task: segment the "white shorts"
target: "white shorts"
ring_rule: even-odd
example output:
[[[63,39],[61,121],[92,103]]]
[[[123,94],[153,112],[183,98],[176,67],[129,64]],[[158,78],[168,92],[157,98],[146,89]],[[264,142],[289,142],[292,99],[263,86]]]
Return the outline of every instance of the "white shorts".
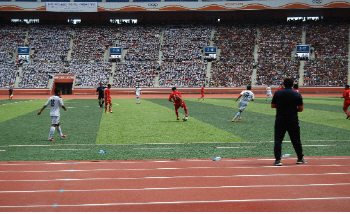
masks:
[[[271,96],[272,94],[273,93],[269,92],[268,91],[267,96]]]
[[[247,107],[248,103],[245,103],[239,102],[239,105],[238,106],[239,110],[243,111],[243,110]]]
[[[52,120],[52,124],[59,124],[59,122],[60,116],[51,116]]]

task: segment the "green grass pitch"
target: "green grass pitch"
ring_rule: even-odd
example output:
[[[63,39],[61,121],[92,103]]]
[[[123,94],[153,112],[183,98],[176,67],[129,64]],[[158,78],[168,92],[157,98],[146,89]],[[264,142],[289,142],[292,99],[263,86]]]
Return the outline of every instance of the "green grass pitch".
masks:
[[[189,121],[176,120],[173,104],[166,99],[141,99],[141,105],[136,104],[136,99],[113,99],[113,114],[105,114],[104,109],[98,108],[98,100],[64,100],[67,111],[61,110],[61,125],[63,133],[67,135],[66,139],[60,140],[57,131],[54,135],[55,142],[47,141],[51,120],[48,107],[40,116],[36,115],[39,109],[45,104],[47,100],[0,100],[0,128],[1,132],[0,161],[46,161],[69,160],[116,160],[141,159],[214,158],[219,155],[223,158],[258,157],[273,157],[273,146],[275,109],[271,109],[270,102],[262,98],[258,98],[251,102],[242,114],[242,121],[230,122],[238,110],[238,103],[231,99],[207,99],[199,101],[195,99],[184,99],[188,107],[189,115]],[[346,116],[342,110],[343,101],[339,98],[304,98],[304,112],[299,113],[301,136],[305,156],[350,156],[350,120],[345,120]],[[295,157],[296,155],[290,142],[284,142],[282,146],[282,153],[288,153]],[[184,117],[184,109],[179,109],[180,117]],[[106,150],[105,154],[99,154],[99,150]],[[290,141],[287,133],[284,141]]]

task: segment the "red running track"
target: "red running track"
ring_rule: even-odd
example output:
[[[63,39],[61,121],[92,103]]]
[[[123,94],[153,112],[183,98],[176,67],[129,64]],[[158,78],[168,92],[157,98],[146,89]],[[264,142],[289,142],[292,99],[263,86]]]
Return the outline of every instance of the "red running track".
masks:
[[[283,158],[283,166],[272,166],[273,158],[258,158],[224,159],[220,161],[214,161],[206,159],[186,160],[143,160],[121,161],[31,162],[0,162],[0,212],[69,212],[101,212],[105,211],[114,212],[148,212],[179,212],[183,211],[192,212],[211,212],[215,211],[236,212],[250,212],[254,211],[265,212],[350,212],[350,157],[307,157],[308,163],[300,165],[295,164],[296,158]]]

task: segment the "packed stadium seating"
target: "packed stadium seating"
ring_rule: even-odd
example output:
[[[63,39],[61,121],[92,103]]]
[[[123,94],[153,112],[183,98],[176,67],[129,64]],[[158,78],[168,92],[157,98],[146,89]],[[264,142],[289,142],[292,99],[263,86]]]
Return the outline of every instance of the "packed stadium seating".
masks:
[[[0,42],[0,60],[2,68],[0,70],[0,87],[4,88],[14,84],[17,76],[18,88],[47,88],[49,77],[58,74],[71,74],[76,76],[75,87],[95,87],[101,82],[106,83],[113,80],[113,87],[133,87],[137,85],[145,87],[169,87],[175,85],[182,87],[200,87],[206,83],[209,64],[203,60],[203,48],[207,46],[217,46],[219,51],[217,60],[211,63],[209,87],[235,87],[249,84],[262,85],[279,85],[284,77],[290,77],[296,79],[302,78],[305,86],[321,85],[336,86],[347,84],[348,67],[349,25],[345,22],[337,21],[328,21],[295,22],[259,24],[253,23],[227,24],[213,23],[129,24],[103,24],[95,22],[74,25],[54,23],[48,24],[38,23],[30,24],[0,23]],[[299,73],[301,62],[295,55],[296,45],[301,44],[303,30],[306,34],[305,43],[310,45],[313,52],[303,68],[304,74],[301,78]],[[114,66],[108,61],[107,48],[120,45],[123,49],[123,58]],[[22,64],[16,57],[16,47],[29,46],[32,51],[30,59]]]

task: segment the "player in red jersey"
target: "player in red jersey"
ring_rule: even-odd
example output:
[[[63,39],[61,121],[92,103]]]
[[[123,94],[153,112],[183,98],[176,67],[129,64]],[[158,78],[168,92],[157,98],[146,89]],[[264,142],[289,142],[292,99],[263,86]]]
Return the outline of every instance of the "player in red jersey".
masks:
[[[188,118],[188,113],[186,104],[185,103],[182,99],[181,93],[176,90],[176,87],[173,87],[172,89],[173,93],[169,96],[169,101],[174,103],[176,116],[178,121],[179,119],[178,109],[181,108],[179,107],[184,108],[186,118],[187,116]]]
[[[204,85],[201,89],[201,97],[197,99],[200,100],[202,97],[204,101]]]
[[[108,88],[104,90],[105,106],[105,113],[113,113],[111,109],[112,109],[112,104],[111,100],[110,91],[111,86],[110,84],[106,85],[108,86]],[[107,106],[109,103],[109,112],[107,112]]]
[[[349,113],[348,109],[350,105],[350,94],[349,85],[346,85],[345,88],[345,90],[342,97],[342,98],[346,99],[344,101],[343,107],[343,111],[346,113],[347,117],[346,119],[348,119],[350,117],[350,113]]]

